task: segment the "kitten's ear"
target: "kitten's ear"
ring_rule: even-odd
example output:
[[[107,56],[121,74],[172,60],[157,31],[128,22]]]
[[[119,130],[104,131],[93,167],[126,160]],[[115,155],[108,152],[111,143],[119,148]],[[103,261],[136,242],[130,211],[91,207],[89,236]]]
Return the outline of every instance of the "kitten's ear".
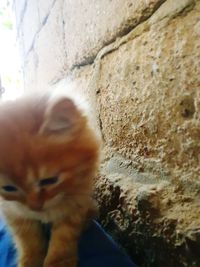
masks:
[[[70,99],[66,98],[64,98],[55,103],[47,112],[46,117],[45,115],[44,121],[41,127],[39,132],[43,134],[53,135],[54,134],[63,134],[73,129],[76,125],[79,119],[80,115],[75,105]]]

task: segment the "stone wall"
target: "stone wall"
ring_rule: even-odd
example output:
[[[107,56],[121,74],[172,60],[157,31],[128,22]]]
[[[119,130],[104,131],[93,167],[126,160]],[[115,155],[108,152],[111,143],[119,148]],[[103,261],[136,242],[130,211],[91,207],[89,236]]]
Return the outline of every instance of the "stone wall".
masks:
[[[199,266],[200,254],[200,57],[200,0],[48,0],[43,1],[15,0],[13,4],[16,15],[17,34],[20,45],[23,64],[25,87],[27,91],[43,90],[49,86],[52,91],[59,85],[65,88],[72,87],[84,96],[89,101],[92,111],[94,124],[98,124],[103,140],[101,172],[96,182],[96,197],[100,206],[100,219],[102,223],[122,245],[140,266],[165,267]]]

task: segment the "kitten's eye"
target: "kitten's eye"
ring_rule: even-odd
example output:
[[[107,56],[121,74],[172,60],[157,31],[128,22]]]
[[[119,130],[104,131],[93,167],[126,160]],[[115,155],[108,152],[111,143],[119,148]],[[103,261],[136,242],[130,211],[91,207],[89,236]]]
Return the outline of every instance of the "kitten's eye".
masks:
[[[7,186],[2,186],[2,189],[7,192],[16,192],[18,190],[15,186],[9,185],[5,185]]]
[[[51,185],[57,183],[58,179],[58,178],[56,175],[55,177],[51,177],[43,179],[39,181],[39,186],[42,186],[40,187]]]

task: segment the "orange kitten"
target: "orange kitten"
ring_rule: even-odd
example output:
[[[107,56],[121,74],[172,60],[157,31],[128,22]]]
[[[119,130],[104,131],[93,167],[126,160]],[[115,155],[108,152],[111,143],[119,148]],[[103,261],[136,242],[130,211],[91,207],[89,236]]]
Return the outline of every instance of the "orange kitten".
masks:
[[[18,253],[18,267],[77,267],[77,240],[88,215],[94,208],[91,196],[92,179],[96,173],[98,158],[98,140],[88,125],[86,119],[70,98],[63,98],[52,104],[47,97],[25,97],[12,102],[0,104],[0,190],[2,210],[12,233]],[[51,223],[51,234],[49,243],[45,238],[42,223]]]

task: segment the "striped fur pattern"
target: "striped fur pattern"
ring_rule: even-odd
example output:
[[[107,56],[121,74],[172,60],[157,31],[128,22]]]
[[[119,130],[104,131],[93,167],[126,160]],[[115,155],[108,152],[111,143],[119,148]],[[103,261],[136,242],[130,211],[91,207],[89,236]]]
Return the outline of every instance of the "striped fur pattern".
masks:
[[[23,98],[10,102],[0,104],[0,200],[1,208],[14,239],[18,253],[18,267],[77,267],[77,241],[85,222],[94,209],[94,204],[91,198],[92,188],[92,180],[95,176],[98,165],[99,142],[95,134],[88,125],[87,119],[70,98],[61,98],[54,101],[47,96],[32,96]],[[52,224],[50,240],[47,242],[42,226],[44,222]]]

